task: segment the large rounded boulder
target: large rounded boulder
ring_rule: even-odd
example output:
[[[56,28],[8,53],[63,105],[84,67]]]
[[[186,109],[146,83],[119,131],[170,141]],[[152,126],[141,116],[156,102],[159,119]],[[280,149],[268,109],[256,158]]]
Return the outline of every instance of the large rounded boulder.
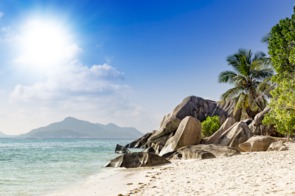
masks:
[[[208,145],[204,144],[198,144],[200,145],[190,146],[186,147],[194,150],[198,150],[207,151],[213,154],[217,157],[225,157],[232,156],[240,154],[240,151],[234,148],[227,146],[223,146],[211,144]]]
[[[181,147],[189,145],[195,145],[200,143],[201,139],[201,125],[200,121],[193,117],[189,116],[183,119],[179,125],[179,126],[174,136],[169,139],[161,151],[159,155],[161,156],[167,153],[172,152],[176,150]]]
[[[169,161],[164,158],[157,155],[157,154],[145,152],[133,152],[135,153],[130,153],[124,154],[112,160],[108,163],[106,167],[122,167],[129,168],[146,167],[155,166],[170,163],[170,161]]]
[[[245,142],[240,144],[239,146],[241,150],[246,152],[263,151],[267,151],[269,147],[271,144],[272,143],[276,141],[277,140],[269,136],[253,136]]]
[[[216,158],[215,155],[207,151],[199,150],[191,148],[182,148],[178,150],[171,155],[170,155],[168,159],[171,160],[180,160],[195,159],[199,160],[204,159]]]
[[[231,147],[225,146],[214,145],[212,144],[208,145],[204,144],[199,144],[201,145],[195,145],[185,146],[181,148],[180,148],[176,151],[171,153],[165,154],[164,157],[166,157],[170,160],[171,159],[205,159],[218,157],[231,156],[240,154],[239,150],[237,150]]]
[[[237,122],[224,132],[224,133],[213,143],[218,145],[229,146],[238,149],[239,149],[239,144],[240,144],[248,140],[253,134],[251,130],[247,125],[245,122]]]

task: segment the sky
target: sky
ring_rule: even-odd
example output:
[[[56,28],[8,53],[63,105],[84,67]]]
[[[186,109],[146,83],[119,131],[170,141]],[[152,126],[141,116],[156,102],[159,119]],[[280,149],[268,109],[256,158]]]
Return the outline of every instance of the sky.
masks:
[[[168,113],[187,96],[194,95],[208,99],[219,100],[221,94],[231,86],[218,83],[217,79],[220,72],[230,69],[226,61],[226,57],[237,52],[239,48],[250,49],[267,53],[267,45],[260,41],[279,20],[291,16],[295,0],[168,0],[82,0],[0,0],[0,132],[13,135],[25,133],[33,129],[59,121],[69,116],[96,123],[106,124],[111,122],[122,126],[135,127],[144,133],[159,128],[163,116]]]

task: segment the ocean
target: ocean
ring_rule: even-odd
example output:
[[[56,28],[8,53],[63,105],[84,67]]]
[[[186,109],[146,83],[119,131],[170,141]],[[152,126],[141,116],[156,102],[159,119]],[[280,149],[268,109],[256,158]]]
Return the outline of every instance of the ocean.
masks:
[[[93,175],[98,174],[111,159],[117,156],[114,152],[116,144],[127,144],[134,139],[5,139],[0,138],[0,195],[6,196],[15,195],[20,196],[43,195],[66,188],[75,184],[81,183]]]

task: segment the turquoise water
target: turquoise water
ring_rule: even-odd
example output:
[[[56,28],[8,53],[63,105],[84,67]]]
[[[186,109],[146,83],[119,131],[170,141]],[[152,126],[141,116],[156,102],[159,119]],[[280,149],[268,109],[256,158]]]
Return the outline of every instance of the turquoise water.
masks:
[[[43,195],[47,193],[67,187],[80,182],[92,175],[99,173],[102,168],[106,165],[109,160],[117,156],[114,152],[116,144],[126,144],[133,139],[47,139],[42,140],[34,139],[0,139],[0,195]]]

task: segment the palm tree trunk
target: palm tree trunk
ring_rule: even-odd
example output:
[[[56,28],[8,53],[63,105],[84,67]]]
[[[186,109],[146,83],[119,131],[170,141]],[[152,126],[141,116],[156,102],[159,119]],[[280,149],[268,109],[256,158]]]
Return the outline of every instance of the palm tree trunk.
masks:
[[[250,94],[252,98],[260,110],[260,111],[264,111],[262,110],[266,107],[262,106],[265,105],[258,100],[258,96],[255,90],[256,89],[251,88],[250,90]]]
[[[236,122],[239,122],[241,120],[242,112],[242,108],[240,108],[238,109],[233,112],[233,116]]]

